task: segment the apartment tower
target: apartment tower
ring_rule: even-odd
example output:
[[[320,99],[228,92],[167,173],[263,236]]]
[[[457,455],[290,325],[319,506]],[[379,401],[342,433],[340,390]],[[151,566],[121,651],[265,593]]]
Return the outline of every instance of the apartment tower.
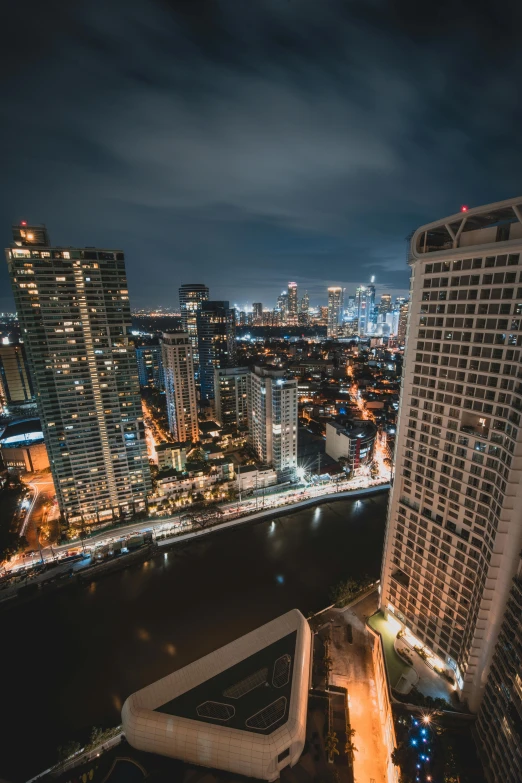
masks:
[[[184,332],[171,332],[163,334],[162,343],[162,359],[169,427],[170,431],[178,442],[195,442],[199,440],[199,436],[192,342],[189,334]]]
[[[197,321],[197,315],[201,307],[202,302],[207,301],[209,297],[209,288],[203,284],[183,284],[179,289],[179,297],[181,316],[183,331],[189,335],[192,346],[194,367],[196,373],[198,373],[199,367],[199,363]]]
[[[522,197],[460,212],[420,228],[412,236],[410,253],[411,279],[407,333],[393,486],[390,498],[381,585],[381,608],[392,613],[424,645],[440,659],[439,664],[453,670],[458,693],[475,712],[480,703],[522,545],[522,262]]]
[[[328,294],[327,321],[327,337],[331,339],[336,339],[340,334],[342,320],[344,301],[344,289],[340,287],[328,287]]]
[[[229,306],[229,301],[203,301],[197,315],[197,326],[200,369],[201,397],[202,401],[210,401],[215,399],[214,374],[216,368],[235,366],[235,310]]]
[[[261,462],[274,468],[280,478],[292,477],[297,467],[297,434],[298,424],[297,401],[297,380],[286,374],[284,370],[256,366],[248,378],[248,419],[249,441],[256,452]]]
[[[151,483],[140,400],[135,349],[129,338],[131,319],[124,256],[121,250],[51,247],[45,226],[28,226],[24,223],[13,227],[14,245],[6,250],[7,262],[38,407],[60,509],[65,521],[94,523],[143,509]]]
[[[248,395],[247,382],[250,371],[247,367],[216,368],[214,382],[216,420],[224,427],[230,427],[238,430],[247,428],[248,424],[247,399]]]

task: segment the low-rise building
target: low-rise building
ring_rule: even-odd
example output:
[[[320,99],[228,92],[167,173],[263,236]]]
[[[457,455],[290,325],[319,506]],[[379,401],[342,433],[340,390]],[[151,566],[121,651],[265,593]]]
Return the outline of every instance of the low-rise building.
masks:
[[[312,637],[309,625],[299,610],[292,610],[221,648],[129,696],[123,707],[122,720],[127,740],[134,748],[182,760],[186,763],[221,769],[227,772],[268,781],[278,780],[282,768],[295,765],[305,745],[308,693],[310,685]]]
[[[158,463],[158,468],[160,472],[164,470],[174,469],[182,472],[186,464],[186,458],[187,452],[191,446],[190,442],[176,442],[174,443],[162,443],[155,446]]]
[[[157,491],[160,496],[167,496],[177,499],[195,499],[198,494],[204,495],[219,487],[220,491],[226,494],[229,490],[233,488],[235,475],[233,462],[229,459],[223,459],[210,462],[196,463],[187,463],[184,471],[170,470],[161,472],[157,478]]]
[[[40,419],[33,418],[14,422],[7,426],[0,437],[0,450],[5,467],[12,473],[30,473],[46,469],[50,467],[48,455],[44,440]]]
[[[337,420],[326,422],[326,454],[338,461],[343,459],[348,469],[352,471],[371,463],[373,459],[375,439],[377,432],[376,426],[371,421],[356,419],[347,419],[340,416]]]
[[[249,492],[277,484],[277,473],[274,469],[266,467],[260,467],[253,465],[245,465],[237,469],[237,487],[243,492]]]

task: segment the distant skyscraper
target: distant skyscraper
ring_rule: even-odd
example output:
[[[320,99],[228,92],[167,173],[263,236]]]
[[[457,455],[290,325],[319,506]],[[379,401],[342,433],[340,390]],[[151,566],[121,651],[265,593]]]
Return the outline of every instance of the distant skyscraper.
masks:
[[[300,314],[306,317],[304,318],[308,320],[309,314],[310,302],[308,293],[306,290],[300,302]]]
[[[375,288],[373,284],[366,286],[359,286],[356,290],[356,298],[358,325],[358,334],[363,337],[372,331],[374,315],[375,301]]]
[[[522,546],[522,396],[516,378],[522,367],[521,295],[519,290],[522,246],[522,197],[471,209],[423,226],[412,236],[409,262],[412,267],[408,328],[401,393],[394,476],[389,506],[381,586],[381,604],[446,666],[453,670],[458,693],[475,712],[480,702]],[[503,678],[501,698],[506,698],[511,685]],[[509,723],[501,725],[508,742]]]
[[[248,427],[247,402],[247,379],[250,373],[249,369],[245,367],[228,367],[215,369],[215,378],[214,382],[216,418],[223,427],[232,427],[236,429],[240,429]]]
[[[297,283],[293,282],[288,282],[288,318],[292,323],[297,323],[299,307],[298,306],[298,290]]]
[[[0,344],[0,404],[13,405],[22,404],[32,401],[34,397],[30,382],[30,377],[25,358],[23,347],[21,344]]]
[[[288,315],[288,291],[284,291],[278,296],[277,303],[277,309],[280,314],[280,318],[281,322],[286,323]]]
[[[335,339],[339,336],[342,319],[344,300],[344,289],[340,287],[329,287],[328,290],[327,338]]]
[[[263,307],[262,303],[254,302],[253,305],[253,325],[261,325],[263,321]]]
[[[197,326],[197,316],[198,312],[201,308],[201,303],[209,298],[209,288],[203,284],[183,284],[179,290],[179,298],[182,324],[184,332],[188,333],[190,338],[193,350],[193,361],[196,374],[199,372],[199,352]]]
[[[379,314],[386,314],[390,312],[392,308],[391,295],[387,294],[382,294],[380,300],[379,304],[378,309]]]
[[[404,302],[400,307],[398,319],[397,334],[397,340],[400,345],[404,345],[406,340],[407,328],[408,322],[409,302]]]
[[[234,366],[236,353],[235,344],[235,310],[229,307],[229,301],[204,301],[197,315],[197,325],[199,345],[200,367],[201,399],[205,401],[213,400],[215,396],[214,385],[214,372],[216,368]]]
[[[128,337],[131,321],[124,256],[121,250],[51,247],[44,227],[21,226],[14,226],[15,245],[6,251],[7,261],[54,481],[61,513],[67,521],[97,522],[144,508],[151,481],[142,416],[135,349]]]
[[[297,434],[298,424],[297,401],[297,381],[293,378],[287,377],[284,371],[263,367],[255,367],[248,377],[248,417],[249,441],[262,462],[273,467],[281,478],[293,476],[297,467]]]
[[[139,382],[141,387],[155,388],[163,392],[164,388],[164,378],[162,356],[162,349],[160,345],[151,345],[147,346],[141,346],[137,347],[136,352],[138,367]]]
[[[162,346],[162,353],[168,418],[170,431],[179,442],[191,441],[195,442],[199,440],[198,420],[192,345],[189,335],[183,332],[163,333]]]

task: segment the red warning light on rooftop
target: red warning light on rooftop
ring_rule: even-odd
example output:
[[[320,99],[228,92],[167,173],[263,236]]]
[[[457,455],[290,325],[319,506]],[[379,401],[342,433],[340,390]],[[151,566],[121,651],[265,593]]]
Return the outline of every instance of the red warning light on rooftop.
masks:
[[[467,212],[468,210],[468,206],[464,205],[462,205],[461,208],[461,212]]]

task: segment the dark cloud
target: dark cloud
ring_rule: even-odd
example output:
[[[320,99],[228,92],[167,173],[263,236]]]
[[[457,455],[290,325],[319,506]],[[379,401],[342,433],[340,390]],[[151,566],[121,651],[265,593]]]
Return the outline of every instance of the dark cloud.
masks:
[[[132,301],[134,305],[177,304],[177,285],[197,278],[209,284],[213,295],[241,302],[259,300],[271,303],[289,278],[308,288],[314,302],[324,301],[326,285],[341,282],[350,290],[374,273],[379,284],[397,293],[406,287],[405,236],[419,224],[457,210],[461,203],[476,204],[517,195],[521,182],[520,30],[520,5],[457,1],[428,4],[371,0],[361,4],[344,0],[186,0],[182,2],[99,0],[80,6],[55,0],[43,6],[33,1],[9,10],[11,29],[5,38],[0,130],[4,155],[1,224],[6,243],[11,220],[23,217],[47,223],[55,243],[123,246],[127,253]],[[2,269],[0,308],[9,306],[8,282]]]

